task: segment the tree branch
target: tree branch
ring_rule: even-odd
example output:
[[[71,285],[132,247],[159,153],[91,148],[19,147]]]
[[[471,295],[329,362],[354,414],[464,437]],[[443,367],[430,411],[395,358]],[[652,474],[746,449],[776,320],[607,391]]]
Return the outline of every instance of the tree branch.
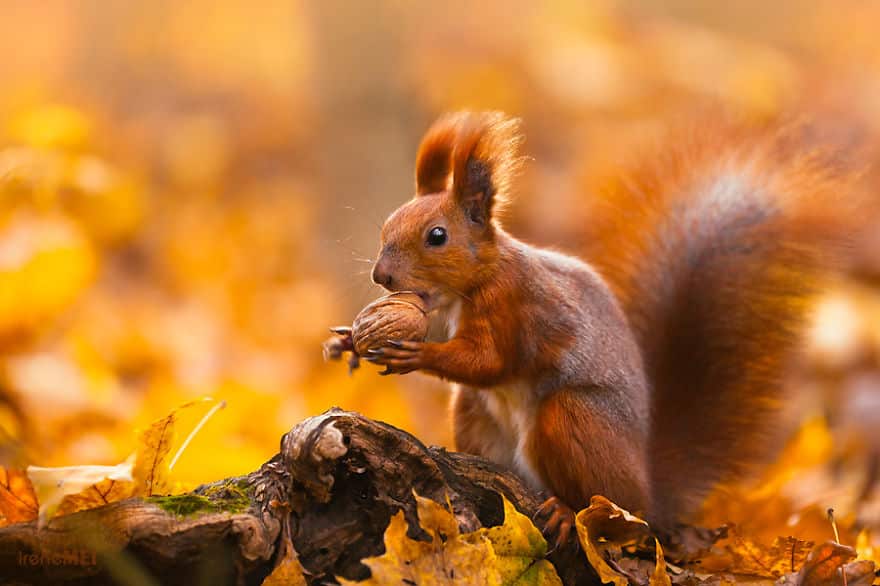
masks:
[[[185,495],[129,500],[52,519],[45,528],[32,523],[0,527],[0,574],[14,584],[259,584],[271,572],[281,551],[284,534],[288,533],[312,584],[332,583],[334,575],[356,580],[369,577],[369,569],[359,560],[384,553],[383,536],[391,515],[403,509],[413,538],[426,537],[418,526],[413,492],[440,502],[448,496],[463,532],[500,524],[503,520],[502,493],[523,513],[532,517],[545,496],[528,488],[518,477],[480,458],[424,445],[409,433],[354,413],[333,409],[304,421],[282,437],[280,453],[252,474],[204,485]],[[550,558],[566,584],[593,583],[592,574],[582,555],[572,547],[555,552]]]

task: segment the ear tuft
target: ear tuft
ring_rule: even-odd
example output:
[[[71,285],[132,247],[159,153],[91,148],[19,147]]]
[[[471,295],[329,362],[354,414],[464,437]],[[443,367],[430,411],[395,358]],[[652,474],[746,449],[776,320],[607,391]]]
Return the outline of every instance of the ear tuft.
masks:
[[[444,115],[434,122],[422,139],[416,159],[416,195],[423,195],[445,191],[452,171],[452,155],[460,124],[463,118],[463,113],[454,113]]]
[[[518,119],[508,117],[501,112],[459,113],[458,131],[452,155],[453,167],[453,193],[473,221],[480,224],[488,224],[498,206],[506,203],[513,180],[521,167],[522,159],[518,152],[523,139],[520,133],[520,124]]]

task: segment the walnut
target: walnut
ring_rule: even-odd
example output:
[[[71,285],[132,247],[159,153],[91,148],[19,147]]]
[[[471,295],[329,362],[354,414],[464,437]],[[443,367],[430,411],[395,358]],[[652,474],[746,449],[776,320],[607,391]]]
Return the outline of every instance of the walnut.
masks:
[[[409,292],[396,292],[376,300],[364,308],[354,320],[352,328],[352,338],[355,352],[362,356],[370,349],[377,349],[387,345],[387,340],[422,341],[426,338],[429,322],[423,301],[417,294]]]
[[[323,344],[324,360],[340,360],[346,352],[351,352],[347,361],[350,373],[359,366],[359,357],[371,349],[377,349],[387,345],[387,340],[416,341],[424,341],[427,335],[429,322],[424,303],[417,294],[410,292],[396,292],[376,300],[364,308],[356,317],[351,327],[345,326],[330,328],[335,335]]]

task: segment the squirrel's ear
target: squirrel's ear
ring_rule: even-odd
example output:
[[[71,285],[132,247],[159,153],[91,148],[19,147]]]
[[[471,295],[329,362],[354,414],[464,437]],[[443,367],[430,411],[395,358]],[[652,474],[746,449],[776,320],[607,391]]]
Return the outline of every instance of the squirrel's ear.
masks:
[[[453,149],[462,115],[458,114],[447,114],[438,119],[429,129],[424,136],[421,142],[416,159],[416,195],[423,195],[445,191],[451,171]]]
[[[455,198],[471,220],[482,225],[488,224],[496,207],[506,202],[510,185],[520,166],[521,158],[518,153],[522,138],[519,132],[519,120],[510,118],[499,112],[467,113],[461,120],[453,152],[453,183],[452,190]]]

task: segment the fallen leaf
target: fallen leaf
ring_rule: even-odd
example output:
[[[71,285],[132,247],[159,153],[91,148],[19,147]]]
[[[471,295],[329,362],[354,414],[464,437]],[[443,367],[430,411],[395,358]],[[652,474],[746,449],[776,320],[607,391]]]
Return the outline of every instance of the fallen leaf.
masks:
[[[729,571],[739,575],[747,575],[778,578],[799,568],[807,561],[813,542],[804,541],[791,537],[777,537],[770,547],[746,538],[733,531],[733,542],[727,545],[726,550],[731,555],[732,561]]]
[[[710,552],[715,544],[728,536],[729,526],[723,526],[713,529],[697,527],[686,525],[677,528],[673,534],[664,542],[664,553],[667,560],[679,564],[702,558]]]
[[[419,524],[430,537],[431,541],[416,541],[406,536],[407,524],[402,510],[392,517],[384,537],[386,554],[362,560],[371,570],[372,578],[356,584],[383,585],[418,584],[422,586],[450,583],[456,579],[466,579],[475,584],[498,585],[502,584],[494,552],[488,539],[464,540],[459,533],[458,524],[453,515],[440,504],[416,495]],[[355,584],[355,582],[340,580],[341,584]]]
[[[163,493],[167,487],[168,467],[168,457],[174,437],[174,425],[179,407],[166,416],[154,422],[148,427],[138,433],[137,447],[135,455],[135,462],[132,474],[135,485],[135,494],[142,496],[149,496]],[[189,403],[180,408],[189,406]]]
[[[876,566],[874,562],[869,560],[856,560],[845,565],[844,569],[847,578],[846,582],[847,586],[869,586],[874,583],[876,576]]]
[[[481,534],[486,536],[492,544],[497,560],[497,565],[502,585],[524,584],[544,584],[549,585],[562,584],[552,564],[544,558],[547,552],[547,544],[542,534],[527,516],[519,512],[503,495],[504,521],[502,525],[477,531],[467,536]]]
[[[307,584],[304,575],[304,571],[289,536],[285,534],[283,541],[284,552],[280,560],[275,566],[272,572],[262,581],[262,586],[306,586]]]
[[[64,497],[55,511],[55,515],[64,515],[79,511],[98,507],[134,496],[135,485],[129,480],[115,480],[108,477],[75,494],[69,494]]]
[[[501,526],[481,529],[462,535],[447,500],[447,507],[428,499],[416,495],[417,511],[420,527],[431,537],[430,541],[411,540],[406,534],[407,524],[402,510],[393,516],[384,537],[386,551],[383,555],[363,560],[373,573],[370,579],[356,584],[386,585],[415,584],[426,586],[464,582],[471,584],[507,586],[531,584],[553,586],[562,584],[551,563],[542,558],[546,553],[547,543],[528,518],[521,514],[504,499],[505,521]],[[341,584],[355,584],[341,579]]]
[[[804,586],[819,586],[843,583],[841,576],[841,569],[844,564],[855,558],[857,554],[854,548],[833,541],[829,541],[815,547],[810,553],[805,563],[798,573],[797,584]]]
[[[618,586],[626,586],[632,581],[639,582],[638,577],[629,574],[619,565],[614,569],[607,560],[619,556],[623,547],[641,542],[650,536],[649,526],[646,522],[614,504],[606,498],[597,495],[592,497],[590,506],[578,513],[576,517],[576,526],[580,543],[590,563],[596,571],[603,583],[612,583]],[[665,574],[665,563],[659,543],[655,540],[655,563],[650,579],[650,584],[669,584],[668,575],[664,582],[659,573]],[[649,581],[647,574],[642,582]]]
[[[667,571],[663,550],[658,540],[655,537],[655,567],[650,579],[650,586],[671,586],[671,581]]]
[[[38,501],[32,485],[25,472],[0,466],[0,512],[3,518],[0,522],[0,526],[7,524],[12,524],[30,521],[36,518],[38,514]]]
[[[168,480],[169,472],[168,457],[173,443],[176,417],[180,411],[212,399],[203,399],[183,404],[137,433],[137,450],[124,462],[115,466],[88,465],[63,467],[44,467],[28,466],[27,473],[40,495],[40,518],[48,519],[57,514],[67,514],[100,506],[135,496],[148,497],[153,495],[170,493]],[[223,403],[212,408],[212,413]]]
[[[107,479],[117,482],[131,483],[133,459],[130,458],[124,462],[115,466],[90,465],[59,467],[48,467],[28,466],[27,475],[34,486],[39,497],[40,508],[39,513],[41,518],[48,519],[55,513],[57,507],[66,496],[78,494]]]

